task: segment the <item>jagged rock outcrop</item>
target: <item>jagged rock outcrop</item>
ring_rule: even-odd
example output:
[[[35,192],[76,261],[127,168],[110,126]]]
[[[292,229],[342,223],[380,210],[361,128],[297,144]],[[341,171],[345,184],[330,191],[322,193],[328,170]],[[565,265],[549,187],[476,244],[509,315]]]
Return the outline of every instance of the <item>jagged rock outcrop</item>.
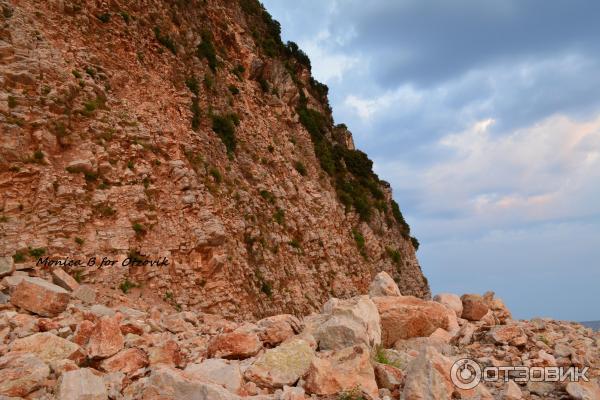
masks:
[[[415,255],[416,244],[387,183],[378,179],[367,156],[354,148],[351,134],[343,124],[334,125],[327,99],[327,87],[310,77],[310,61],[297,46],[280,42],[279,27],[256,0],[167,2],[155,0],[141,2],[1,1],[0,43],[0,256],[14,258],[17,269],[32,268],[41,257],[40,269],[51,270],[61,260],[63,269],[81,282],[105,288],[118,288],[155,303],[164,301],[177,308],[217,313],[240,319],[287,313],[302,315],[317,310],[330,296],[345,298],[366,292],[373,275],[384,270],[399,284],[402,294],[429,298],[429,289]],[[122,265],[124,260],[165,260],[169,265]],[[2,260],[0,276],[14,267]],[[75,291],[72,282],[58,281]]]

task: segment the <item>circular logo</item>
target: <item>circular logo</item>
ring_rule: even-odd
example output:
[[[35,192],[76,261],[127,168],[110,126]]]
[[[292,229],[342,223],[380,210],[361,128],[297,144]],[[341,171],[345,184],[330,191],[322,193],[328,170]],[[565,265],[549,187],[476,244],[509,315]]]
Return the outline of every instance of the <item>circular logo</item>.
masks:
[[[454,385],[459,388],[465,390],[473,389],[480,383],[482,376],[482,371],[480,365],[476,362],[470,359],[458,359],[453,365],[451,369],[451,378]]]

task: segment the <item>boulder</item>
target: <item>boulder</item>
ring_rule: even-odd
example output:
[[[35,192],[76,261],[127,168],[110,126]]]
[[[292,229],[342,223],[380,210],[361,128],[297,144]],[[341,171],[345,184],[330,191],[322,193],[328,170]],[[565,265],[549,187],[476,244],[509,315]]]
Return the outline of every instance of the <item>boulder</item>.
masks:
[[[593,381],[587,382],[580,381],[582,382],[569,382],[566,386],[566,390],[573,400],[600,400],[600,388],[599,384]]]
[[[9,347],[10,351],[19,352],[25,352],[34,354],[47,363],[65,359],[69,359],[80,363],[85,357],[83,351],[77,344],[48,332],[34,334],[26,337],[15,340]]]
[[[150,365],[158,365],[163,364],[175,367],[175,366],[180,367],[185,364],[185,359],[177,342],[170,339],[165,340],[157,346],[151,347],[148,351]]]
[[[522,327],[516,324],[512,324],[508,325],[498,325],[491,328],[487,335],[492,341],[498,344],[509,344],[513,346],[520,346],[524,345],[527,341],[527,337]]]
[[[454,391],[454,386],[450,379],[450,372],[452,364],[449,360],[441,355],[438,351],[431,347],[427,347],[409,365],[406,372],[406,378],[402,398],[406,400],[420,400],[424,399],[435,400],[444,400],[451,399]]]
[[[339,350],[333,351],[320,357],[314,358],[305,377],[304,388],[309,394],[324,395],[332,395],[347,391],[357,389],[362,391],[374,398],[378,398],[378,388],[375,379],[374,371],[371,364],[369,348],[364,345],[358,345]]]
[[[243,326],[231,332],[221,334],[214,337],[210,342],[208,348],[208,353],[210,357],[216,358],[243,359],[256,355],[262,347],[262,344],[257,334],[249,327]]]
[[[392,391],[396,390],[403,386],[404,382],[404,373],[400,369],[390,365],[379,363],[374,363],[374,369],[376,381],[379,388],[384,388],[388,389]]]
[[[104,316],[97,321],[93,328],[87,344],[88,354],[90,358],[107,358],[119,352],[124,346],[124,338],[120,330],[119,321],[116,317]]]
[[[187,365],[184,371],[184,375],[192,380],[213,383],[224,387],[232,393],[237,393],[240,389],[243,383],[243,378],[238,361],[219,359],[207,359],[198,364],[191,364]]]
[[[377,297],[373,298],[378,310],[381,320],[382,340],[384,347],[391,347],[398,339],[407,339],[415,337],[423,337],[431,335],[436,329],[441,328],[447,330],[451,325],[450,321],[457,318],[452,310],[437,302],[422,300],[412,296],[388,296],[386,297]]]
[[[86,304],[92,304],[96,302],[96,290],[91,287],[87,285],[79,285],[79,287],[72,292],[72,296]]]
[[[275,388],[281,388],[286,385],[293,386],[307,371],[315,354],[309,343],[301,339],[293,338],[277,347],[266,351],[258,357],[256,361],[247,369],[244,375],[247,380],[254,382],[262,387]]]
[[[509,380],[507,384],[502,393],[502,400],[521,400],[523,396],[522,393],[521,389],[519,387],[513,380]]]
[[[60,268],[55,268],[52,272],[53,283],[67,290],[72,292],[76,290],[79,286],[78,282],[70,275]]]
[[[179,371],[169,367],[163,366],[153,370],[146,383],[141,389],[141,393],[134,393],[143,399],[178,400],[240,400],[241,398],[222,387],[211,383],[192,380]],[[136,392],[140,389],[133,388]]]
[[[70,300],[70,295],[68,291],[58,286],[39,278],[33,277],[23,277],[21,281],[15,288],[11,295],[11,304],[42,316],[53,317],[59,314],[65,310]]]
[[[379,314],[375,303],[367,296],[360,296],[344,300],[332,298],[324,305],[323,316],[324,320],[313,334],[318,344],[320,350],[337,350],[359,344],[364,344],[369,347],[375,346],[381,344],[381,330]]]
[[[458,295],[449,293],[441,293],[434,296],[433,300],[440,303],[453,310],[456,314],[457,318],[461,318],[463,310],[463,306],[461,298]]]
[[[122,372],[126,374],[131,374],[139,369],[147,366],[149,362],[148,357],[143,350],[136,348],[132,348],[128,349],[122,350],[113,356],[102,361],[99,366],[100,369],[107,372]]]
[[[0,396],[19,397],[24,397],[41,387],[50,374],[50,370],[43,360],[39,358],[34,354],[22,352],[11,352],[0,358]]]
[[[478,321],[482,319],[488,312],[489,308],[482,296],[475,294],[466,294],[461,297],[463,307],[463,311],[461,317],[470,321]]]
[[[63,373],[58,383],[58,389],[57,400],[108,400],[108,397],[104,383],[101,377],[94,374],[91,369],[85,368],[69,371]]]
[[[257,322],[258,330],[259,328],[258,335],[260,339],[265,345],[272,346],[278,345],[280,343],[300,332],[302,328],[302,324],[295,316],[288,314],[283,314],[265,318]]]
[[[397,285],[388,273],[384,271],[380,271],[374,278],[370,286],[369,290],[369,294],[371,297],[382,296],[401,296],[401,293]]]
[[[13,258],[10,256],[0,256],[0,278],[4,277],[5,276],[10,275],[14,272],[15,268]]]

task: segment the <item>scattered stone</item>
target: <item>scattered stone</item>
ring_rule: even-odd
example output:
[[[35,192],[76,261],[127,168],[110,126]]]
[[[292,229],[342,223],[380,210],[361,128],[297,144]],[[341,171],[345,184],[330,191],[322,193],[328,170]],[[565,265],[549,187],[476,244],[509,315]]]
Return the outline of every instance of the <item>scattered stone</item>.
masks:
[[[261,355],[257,359],[245,372],[246,379],[255,383],[262,387],[275,388],[281,388],[286,385],[290,386],[295,384],[301,376],[305,374],[310,366],[311,362],[314,357],[314,352],[310,345],[305,340],[299,339],[291,339],[278,347],[267,350]]]
[[[381,320],[382,336],[382,342],[385,347],[391,347],[397,340],[417,337],[430,336],[437,328],[448,329],[450,317],[456,318],[454,312],[441,304],[436,302],[423,300],[410,296],[405,296],[393,297],[389,296],[387,297],[377,297],[373,298],[379,312]]]
[[[69,359],[79,363],[85,358],[83,351],[77,344],[49,332],[44,332],[35,334],[15,340],[9,347],[12,352],[25,352],[34,354],[47,363],[65,359]]]
[[[11,352],[0,358],[0,396],[24,397],[41,387],[50,374],[50,369],[41,359],[30,353],[20,352]]]
[[[397,390],[404,385],[404,373],[400,369],[393,366],[379,363],[374,363],[374,369],[376,381],[379,388],[384,388],[388,389],[392,391]]]
[[[79,285],[79,287],[72,292],[72,296],[86,304],[92,304],[96,302],[96,291],[91,287],[87,285]]]
[[[11,302],[12,304],[42,316],[51,317],[58,315],[66,309],[70,299],[70,294],[65,289],[39,278],[33,277],[24,277],[20,283],[15,288],[11,295]]]
[[[257,322],[257,325],[259,329],[258,335],[260,339],[265,345],[272,346],[277,345],[298,333],[302,330],[302,324],[295,316],[288,314],[281,315],[278,315],[265,318]]]
[[[314,336],[317,341],[320,350],[337,350],[351,346],[360,344],[364,344],[370,347],[381,344],[381,326],[378,312],[374,302],[367,296],[359,296],[350,299],[342,300],[332,298],[325,304],[323,312],[325,316],[325,320],[317,329],[314,333]]]
[[[461,318],[463,310],[463,304],[461,299],[458,295],[449,293],[441,293],[434,296],[433,300],[440,303],[453,310],[456,314],[457,318]]]
[[[238,361],[219,359],[208,359],[199,364],[189,364],[184,371],[186,376],[193,380],[214,383],[222,386],[233,393],[237,393],[240,389],[243,383],[243,378]]]
[[[388,273],[384,271],[380,271],[374,278],[370,286],[369,290],[369,294],[371,297],[380,296],[401,296],[401,293],[397,285]]]
[[[150,365],[160,365],[162,364],[174,367],[182,367],[185,363],[185,359],[178,344],[173,340],[169,339],[162,342],[159,346],[151,347],[148,351],[149,361]]]
[[[57,399],[62,400],[107,400],[108,396],[102,378],[94,374],[91,369],[85,368],[80,369],[63,373],[58,383],[58,392]]]
[[[515,346],[520,346],[525,344],[527,340],[527,337],[522,327],[516,324],[512,324],[508,325],[501,325],[495,326],[487,333],[488,337],[492,339],[495,343],[500,344],[509,344]]]
[[[482,319],[488,312],[489,308],[482,296],[475,294],[466,294],[461,297],[463,308],[462,312],[461,317],[470,321],[478,321]]]
[[[209,344],[208,351],[210,357],[234,359],[244,359],[256,355],[262,347],[262,344],[257,334],[252,330],[245,327],[241,327],[232,332],[218,335],[213,338]]]
[[[143,350],[136,348],[131,348],[123,350],[111,357],[102,361],[99,366],[101,370],[108,372],[122,372],[125,374],[130,374],[141,368],[146,367],[149,363],[148,357]]]
[[[454,391],[454,386],[449,378],[452,363],[444,357],[435,349],[429,347],[422,351],[410,364],[406,372],[406,379],[404,389],[402,394],[402,398],[408,400],[426,399],[433,400],[446,400],[451,398]]]
[[[509,380],[503,392],[502,397],[503,400],[521,400],[523,396],[522,397],[522,392],[518,385],[512,380]]]
[[[356,388],[365,392],[374,398],[378,398],[378,388],[375,379],[374,371],[370,361],[370,353],[368,348],[363,345],[358,345],[339,350],[333,351],[329,354],[319,357],[314,358],[310,366],[305,378],[304,388],[308,393],[320,395],[332,395],[346,391],[350,391]]]
[[[591,381],[589,382],[569,382],[566,386],[566,390],[573,400],[596,400],[600,399],[600,386],[595,382]]]
[[[52,272],[53,283],[67,290],[72,292],[76,290],[79,286],[76,280],[70,275],[60,268],[55,268]]]
[[[15,268],[13,258],[10,256],[0,256],[0,278],[4,277],[5,276],[10,275],[14,272]]]
[[[114,317],[105,316],[100,318],[93,328],[87,345],[88,354],[90,358],[106,358],[115,354],[123,348],[124,344],[124,338],[120,330],[119,321]]]

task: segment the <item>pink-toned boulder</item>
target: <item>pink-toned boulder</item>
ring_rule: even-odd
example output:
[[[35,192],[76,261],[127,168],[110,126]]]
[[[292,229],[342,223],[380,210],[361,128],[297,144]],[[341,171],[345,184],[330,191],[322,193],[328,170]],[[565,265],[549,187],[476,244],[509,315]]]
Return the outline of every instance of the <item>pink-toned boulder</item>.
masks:
[[[116,317],[105,316],[100,318],[93,328],[87,345],[88,354],[90,358],[107,358],[119,352],[124,346],[124,338],[120,330],[119,321]]]
[[[88,320],[84,320],[78,324],[73,337],[72,341],[80,345],[81,346],[85,346],[88,342],[91,336],[94,329],[95,325],[94,323]]]
[[[65,359],[69,359],[78,363],[82,362],[85,358],[84,352],[77,344],[53,334],[49,332],[38,333],[22,338],[16,340],[10,344],[9,349],[14,352],[25,352],[34,354],[45,362],[49,363]]]
[[[33,354],[24,352],[11,352],[0,358],[0,399],[4,396],[13,397],[24,397],[41,387],[50,374],[50,369],[42,360]]]
[[[378,296],[401,296],[401,293],[397,285],[388,273],[384,271],[380,271],[374,278],[370,286],[369,291],[369,295],[373,297]]]
[[[433,300],[440,303],[453,310],[458,318],[462,318],[461,317],[463,310],[463,306],[461,298],[458,295],[449,293],[441,293],[434,296]]]
[[[122,372],[126,374],[130,374],[148,365],[149,362],[148,357],[145,352],[137,348],[132,348],[123,350],[111,357],[102,361],[99,366],[101,370],[108,372]]]
[[[462,318],[466,319],[470,321],[478,321],[482,319],[488,312],[489,308],[482,296],[475,294],[466,294],[461,297],[463,307]]]
[[[149,361],[151,366],[160,365],[166,365],[174,367],[182,367],[185,363],[185,358],[178,344],[174,340],[168,339],[157,345],[159,346],[151,347],[148,351]]]
[[[78,282],[70,275],[60,268],[55,268],[52,272],[53,283],[71,292],[72,292],[79,288]]]
[[[388,389],[392,391],[396,390],[403,386],[405,377],[403,372],[400,369],[390,365],[378,363],[375,363],[374,368],[375,375],[377,384],[379,388],[383,388]]]
[[[265,318],[257,322],[259,339],[266,345],[271,346],[275,346],[289,338],[300,332],[302,328],[302,324],[295,316],[288,314],[283,314]]]
[[[370,350],[364,345],[358,345],[339,350],[334,351],[319,358],[314,358],[305,377],[304,389],[310,394],[314,394],[323,396],[328,395],[332,395],[351,390],[356,389],[366,393],[373,398],[378,398],[378,389],[373,368],[370,359]]]
[[[42,316],[53,317],[59,314],[65,310],[69,302],[70,298],[69,292],[60,287],[42,279],[34,277],[24,277],[11,294],[11,303],[16,306]]]
[[[390,296],[386,297],[374,297],[373,299],[380,314],[382,334],[382,342],[385,347],[391,347],[397,340],[428,336],[432,334],[437,328],[449,329],[451,319],[457,319],[453,311],[441,304],[436,302],[423,300],[412,296]]]
[[[238,359],[244,359],[256,355],[262,347],[262,344],[257,334],[252,329],[245,327],[241,327],[232,332],[225,333],[215,336],[210,342],[208,348],[208,353],[210,357],[215,358]]]
[[[494,326],[486,335],[494,342],[498,344],[509,344],[513,346],[520,346],[525,345],[527,341],[527,337],[523,328],[516,324],[512,324],[508,325],[502,325]]]

